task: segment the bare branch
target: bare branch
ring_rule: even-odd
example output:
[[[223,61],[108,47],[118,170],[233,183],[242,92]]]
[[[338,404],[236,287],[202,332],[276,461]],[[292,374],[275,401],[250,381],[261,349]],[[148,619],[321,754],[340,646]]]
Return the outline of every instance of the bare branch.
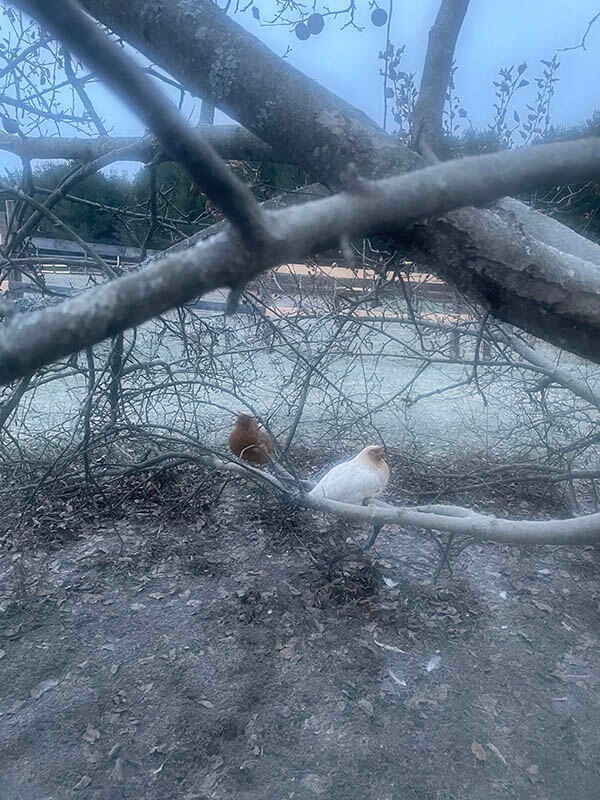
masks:
[[[4,94],[0,94],[0,103],[20,109],[28,114],[41,118],[52,120],[58,122],[71,122],[80,123],[84,121],[82,117],[61,112],[55,112],[48,109],[38,108],[33,106],[29,103],[16,99]]]
[[[411,133],[413,146],[427,157],[427,152],[431,151],[435,155],[442,132],[443,112],[456,43],[470,0],[442,0],[436,20],[429,33],[429,39],[418,99],[415,107],[413,129]]]
[[[586,40],[592,28],[595,23],[600,17],[600,12],[598,12],[589,22],[586,30],[584,34],[580,43],[574,46],[563,48],[559,48],[560,52],[575,50],[580,49],[586,50]]]
[[[416,154],[400,146],[362,112],[317,84],[274,53],[225,14],[210,0],[163,0],[158,6],[154,0],[139,0],[135,5],[107,0],[82,0],[81,5],[90,13],[164,69],[195,95],[213,103],[278,151],[331,189],[343,188],[348,162],[354,162],[361,176],[376,179],[425,164]]]
[[[104,274],[110,278],[116,278],[118,273],[98,255],[98,253],[71,228],[62,220],[49,209],[17,188],[12,188],[0,180],[0,187],[3,191],[16,198],[21,200],[35,208],[38,212],[49,219],[56,225],[63,228],[70,237],[81,247],[88,257],[100,270]]]
[[[162,151],[154,136],[139,137],[117,137],[105,136],[92,138],[76,137],[28,137],[25,141],[16,136],[1,133],[0,138],[0,150],[5,150],[26,159],[61,159],[83,161],[89,161],[118,150],[120,159],[148,162],[156,158],[157,161],[170,161],[171,157]],[[216,126],[200,126],[201,133],[206,140],[224,160],[259,161],[282,163],[289,163],[289,158],[277,153],[268,145],[240,126],[236,125],[218,125]]]
[[[122,158],[122,151],[114,151],[100,156],[93,161],[78,166],[62,180],[56,188],[51,191],[44,205],[44,209],[49,210],[59,202],[75,184],[106,166]],[[3,249],[10,252],[30,235],[43,217],[43,212],[36,210],[21,226],[18,231],[10,234],[7,242]]]
[[[575,518],[545,521],[517,520],[502,519],[477,513],[469,509],[451,506],[435,505],[416,507],[396,507],[383,503],[371,504],[367,507],[350,505],[328,500],[314,500],[305,496],[301,498],[304,504],[316,510],[325,511],[339,517],[375,525],[407,525],[428,530],[434,530],[468,536],[478,541],[491,541],[508,544],[565,545],[591,544],[600,541],[600,513]]]
[[[247,476],[251,475],[258,481],[277,489],[291,502],[333,515],[340,518],[374,526],[411,526],[419,529],[432,530],[470,537],[476,541],[490,541],[507,544],[564,545],[580,545],[597,543],[600,539],[600,513],[566,519],[542,521],[505,519],[478,513],[468,508],[438,504],[419,506],[394,506],[380,500],[371,500],[368,506],[353,505],[291,493],[274,477],[258,470],[232,462],[225,462],[215,457],[207,457],[203,461],[221,470]]]
[[[77,93],[83,105],[88,113],[100,135],[105,136],[109,134],[102,120],[96,111],[85,89],[85,81],[77,77],[72,62],[70,53],[64,49],[63,59],[65,72],[71,84]]]
[[[2,78],[13,70],[17,66],[24,61],[31,55],[36,52],[41,48],[45,47],[49,40],[48,35],[41,37],[41,38],[22,50],[0,70],[0,78]]]
[[[600,410],[600,396],[584,381],[576,377],[572,372],[562,369],[539,352],[528,345],[504,326],[500,328],[502,338],[529,363],[538,367],[554,382],[566,388],[574,394]]]

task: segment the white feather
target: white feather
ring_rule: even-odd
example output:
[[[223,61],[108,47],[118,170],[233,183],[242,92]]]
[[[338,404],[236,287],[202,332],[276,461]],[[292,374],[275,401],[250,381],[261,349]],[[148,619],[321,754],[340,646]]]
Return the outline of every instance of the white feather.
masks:
[[[349,504],[360,504],[365,498],[374,496],[383,490],[387,483],[387,475],[378,470],[372,468],[356,456],[354,459],[342,463],[335,466],[325,474],[313,489],[309,492],[309,496],[318,499],[325,498]]]

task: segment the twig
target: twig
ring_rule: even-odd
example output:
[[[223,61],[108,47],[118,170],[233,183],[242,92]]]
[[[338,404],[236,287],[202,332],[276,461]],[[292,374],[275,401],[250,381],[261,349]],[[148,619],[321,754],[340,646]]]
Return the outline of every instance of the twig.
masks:
[[[586,50],[586,39],[591,29],[594,24],[600,17],[600,12],[598,12],[589,22],[586,30],[582,38],[581,42],[577,45],[569,47],[563,48],[558,48],[561,52],[574,50],[579,49]]]
[[[98,114],[85,89],[85,81],[77,77],[74,70],[70,54],[67,50],[64,50],[63,59],[65,72],[71,84],[79,96],[83,105],[88,113],[100,135],[108,136],[108,132],[102,120]]]
[[[485,407],[489,404],[487,398],[480,385],[478,375],[478,366],[480,358],[480,350],[488,318],[489,318],[489,312],[486,312],[482,318],[477,336],[473,361],[473,369],[472,374],[475,385],[483,401]]]

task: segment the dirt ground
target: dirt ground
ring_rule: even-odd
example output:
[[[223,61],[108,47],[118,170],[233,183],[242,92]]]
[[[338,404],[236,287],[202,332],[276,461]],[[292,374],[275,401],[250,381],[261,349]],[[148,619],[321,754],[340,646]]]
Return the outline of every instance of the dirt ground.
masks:
[[[212,504],[210,484],[190,499],[189,489],[149,481],[128,496],[127,510],[113,521],[96,496],[93,515],[82,498],[39,500],[19,518],[17,508],[4,508],[0,532],[0,785],[0,800],[42,800],[127,798],[201,800],[205,798],[373,800],[482,800],[509,798],[597,800],[600,795],[600,550],[473,545],[452,559],[453,571],[433,580],[440,554],[434,540],[418,531],[384,530],[370,556],[353,555],[352,539],[370,532],[306,511],[285,507],[247,487],[229,485]],[[506,514],[540,516],[557,512],[551,501],[516,494],[503,507]],[[489,495],[480,505],[498,513],[499,497]],[[350,556],[329,569],[331,555],[344,550]]]

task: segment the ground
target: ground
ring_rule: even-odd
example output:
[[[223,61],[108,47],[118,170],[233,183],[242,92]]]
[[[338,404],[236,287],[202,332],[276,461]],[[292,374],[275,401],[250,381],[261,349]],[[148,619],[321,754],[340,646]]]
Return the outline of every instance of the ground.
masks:
[[[215,478],[196,478],[197,495],[176,482],[150,480],[121,488],[128,501],[116,518],[101,506],[106,497],[40,498],[18,518],[16,508],[3,509],[4,546],[0,553],[0,800],[40,800],[132,798],[350,800],[482,800],[509,798],[598,800],[600,783],[599,550],[592,548],[509,548],[491,544],[473,545],[452,559],[453,574],[444,571],[433,581],[440,554],[435,543],[421,531],[384,530],[370,556],[357,555],[350,539],[368,535],[369,531],[281,504],[247,487],[229,484],[214,503]],[[504,512],[514,515],[562,513],[559,500],[517,493],[505,499]],[[499,495],[488,494],[478,507],[498,508]],[[333,553],[350,556],[329,568]]]

